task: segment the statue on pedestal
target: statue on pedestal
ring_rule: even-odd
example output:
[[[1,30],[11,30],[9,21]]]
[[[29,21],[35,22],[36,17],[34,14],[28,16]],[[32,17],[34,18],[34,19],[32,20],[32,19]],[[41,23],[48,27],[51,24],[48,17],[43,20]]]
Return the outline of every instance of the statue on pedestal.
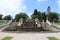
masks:
[[[48,21],[48,19],[50,12],[50,6],[48,6],[47,11],[46,21],[47,19]]]

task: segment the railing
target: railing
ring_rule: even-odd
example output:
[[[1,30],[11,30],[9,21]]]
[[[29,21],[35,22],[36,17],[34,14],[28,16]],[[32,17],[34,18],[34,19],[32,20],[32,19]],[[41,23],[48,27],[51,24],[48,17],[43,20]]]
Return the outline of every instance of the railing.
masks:
[[[9,25],[12,23],[12,20],[11,20],[6,24]]]
[[[0,25],[0,27],[8,25],[12,23],[12,20],[9,21],[5,24]]]
[[[0,31],[4,30],[5,28],[9,27],[9,26],[12,22],[12,20],[11,20],[6,24],[0,25]]]
[[[46,19],[46,23],[50,24],[49,25],[50,27],[52,23],[47,20]]]

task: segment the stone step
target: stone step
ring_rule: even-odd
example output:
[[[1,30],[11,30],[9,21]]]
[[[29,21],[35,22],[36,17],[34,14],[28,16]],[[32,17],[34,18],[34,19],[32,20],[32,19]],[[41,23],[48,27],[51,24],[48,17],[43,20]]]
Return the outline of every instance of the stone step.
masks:
[[[23,23],[21,28],[25,28],[26,30],[26,28],[30,30],[29,28],[37,28],[37,24],[36,26],[35,22],[25,22]]]

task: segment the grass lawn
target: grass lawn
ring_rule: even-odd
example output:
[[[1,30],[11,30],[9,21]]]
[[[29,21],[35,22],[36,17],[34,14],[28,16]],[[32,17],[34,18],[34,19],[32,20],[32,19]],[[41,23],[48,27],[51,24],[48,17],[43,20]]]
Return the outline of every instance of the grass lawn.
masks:
[[[54,23],[60,25],[60,22],[56,22]]]
[[[0,25],[5,24],[7,23],[4,22],[0,22]]]
[[[59,40],[57,38],[53,37],[46,37],[50,40]]]
[[[13,38],[11,37],[7,37],[9,36],[5,37],[1,40],[11,40]]]

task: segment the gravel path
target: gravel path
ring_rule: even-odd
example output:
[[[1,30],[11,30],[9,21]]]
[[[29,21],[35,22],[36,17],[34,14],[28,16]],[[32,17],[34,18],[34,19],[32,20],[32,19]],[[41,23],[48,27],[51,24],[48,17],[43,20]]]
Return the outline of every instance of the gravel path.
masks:
[[[10,36],[14,38],[11,40],[48,40],[47,37],[55,37],[59,39],[60,37],[60,32],[58,33],[10,33],[0,32],[0,40],[5,37],[8,36]]]

